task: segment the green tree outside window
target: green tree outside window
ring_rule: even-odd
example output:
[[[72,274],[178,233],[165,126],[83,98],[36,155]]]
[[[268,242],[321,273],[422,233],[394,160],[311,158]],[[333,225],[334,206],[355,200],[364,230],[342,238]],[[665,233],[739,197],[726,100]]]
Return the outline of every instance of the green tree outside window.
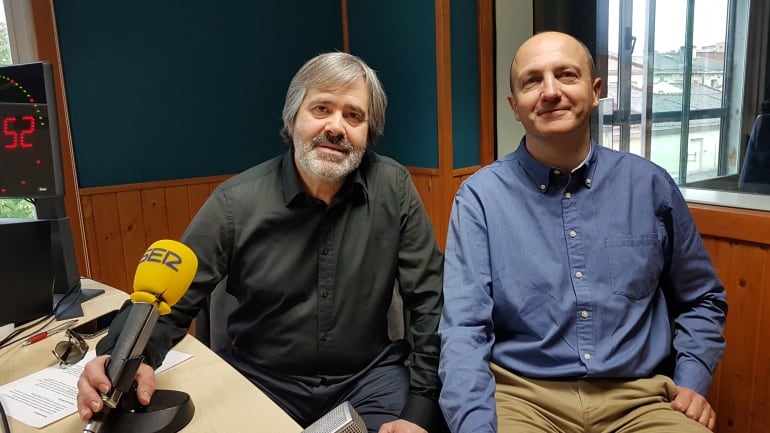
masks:
[[[35,209],[33,203],[26,199],[0,199],[0,218],[35,218]],[[7,23],[0,21],[0,65],[7,65],[12,63],[10,46]],[[2,7],[2,2],[0,2],[0,7]]]

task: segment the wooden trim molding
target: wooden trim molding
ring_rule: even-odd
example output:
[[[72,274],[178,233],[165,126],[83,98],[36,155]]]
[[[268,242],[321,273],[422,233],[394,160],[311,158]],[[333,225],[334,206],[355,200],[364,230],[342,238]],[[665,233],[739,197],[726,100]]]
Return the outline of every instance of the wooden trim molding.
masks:
[[[435,0],[435,19],[437,107],[438,141],[438,173],[437,185],[438,196],[430,197],[436,201],[436,214],[431,216],[439,241],[442,246],[448,229],[448,221],[451,207],[453,192],[450,185],[453,167],[453,132],[451,54],[451,14],[450,0]]]
[[[494,9],[493,0],[478,0],[477,6],[478,10],[478,23],[479,89],[479,144],[480,164],[483,166],[495,161],[495,136],[496,130],[495,126],[496,116],[495,90],[494,31]]]
[[[426,175],[439,176],[439,170],[434,168],[417,167],[413,166],[408,166],[406,167],[409,172],[413,174],[421,174]]]
[[[341,19],[343,42],[343,51],[350,54],[349,24],[348,5],[348,0],[341,0]]]
[[[157,188],[169,188],[202,184],[219,184],[233,175],[220,175],[218,176],[211,176],[195,178],[171,180],[138,183],[110,186],[84,188],[80,189],[81,196],[86,196],[103,194],[127,192],[128,191],[145,190]]]
[[[56,28],[53,0],[35,0],[30,3],[39,60],[51,62],[53,69],[57,108],[62,162],[65,187],[64,203],[67,215],[70,220],[70,224],[79,273],[83,276],[91,277],[88,249],[82,218],[80,198],[76,174],[76,167],[70,129],[69,115],[66,100],[66,91],[64,85],[63,72]]]
[[[479,170],[482,166],[476,165],[476,166],[454,169],[453,172],[453,177],[466,177],[474,173]]]
[[[704,236],[710,236],[770,245],[770,212],[716,206],[690,203],[689,207],[700,232]]]

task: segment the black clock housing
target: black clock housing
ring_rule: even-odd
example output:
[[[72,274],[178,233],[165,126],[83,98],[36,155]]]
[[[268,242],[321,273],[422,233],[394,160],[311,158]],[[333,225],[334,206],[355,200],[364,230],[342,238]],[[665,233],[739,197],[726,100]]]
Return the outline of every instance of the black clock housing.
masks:
[[[0,198],[42,198],[63,197],[64,189],[52,67],[49,62],[36,62],[0,66]]]

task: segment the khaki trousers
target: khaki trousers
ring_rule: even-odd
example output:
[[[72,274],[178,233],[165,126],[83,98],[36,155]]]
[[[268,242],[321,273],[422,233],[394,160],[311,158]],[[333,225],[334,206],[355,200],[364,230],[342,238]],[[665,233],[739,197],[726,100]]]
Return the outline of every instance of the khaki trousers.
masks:
[[[667,376],[657,375],[650,378],[629,380],[617,379],[542,380],[525,378],[509,372],[494,364],[489,364],[496,381],[496,390],[495,394],[499,433],[519,433],[540,432],[563,433],[629,433],[633,432],[678,433],[710,433],[706,427],[670,408],[670,404],[676,393],[675,383]]]

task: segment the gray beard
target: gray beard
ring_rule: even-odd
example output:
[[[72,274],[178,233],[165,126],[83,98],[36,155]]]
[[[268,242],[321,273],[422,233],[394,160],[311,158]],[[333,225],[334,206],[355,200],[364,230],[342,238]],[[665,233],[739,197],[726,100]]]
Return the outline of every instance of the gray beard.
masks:
[[[325,154],[317,154],[314,150],[317,144],[326,141],[326,137],[322,136],[318,136],[307,142],[303,143],[299,143],[295,151],[299,153],[298,160],[305,170],[314,176],[319,178],[331,180],[342,180],[359,166],[366,149],[353,147],[350,143],[345,140],[335,143],[344,147],[348,153],[340,156]]]

